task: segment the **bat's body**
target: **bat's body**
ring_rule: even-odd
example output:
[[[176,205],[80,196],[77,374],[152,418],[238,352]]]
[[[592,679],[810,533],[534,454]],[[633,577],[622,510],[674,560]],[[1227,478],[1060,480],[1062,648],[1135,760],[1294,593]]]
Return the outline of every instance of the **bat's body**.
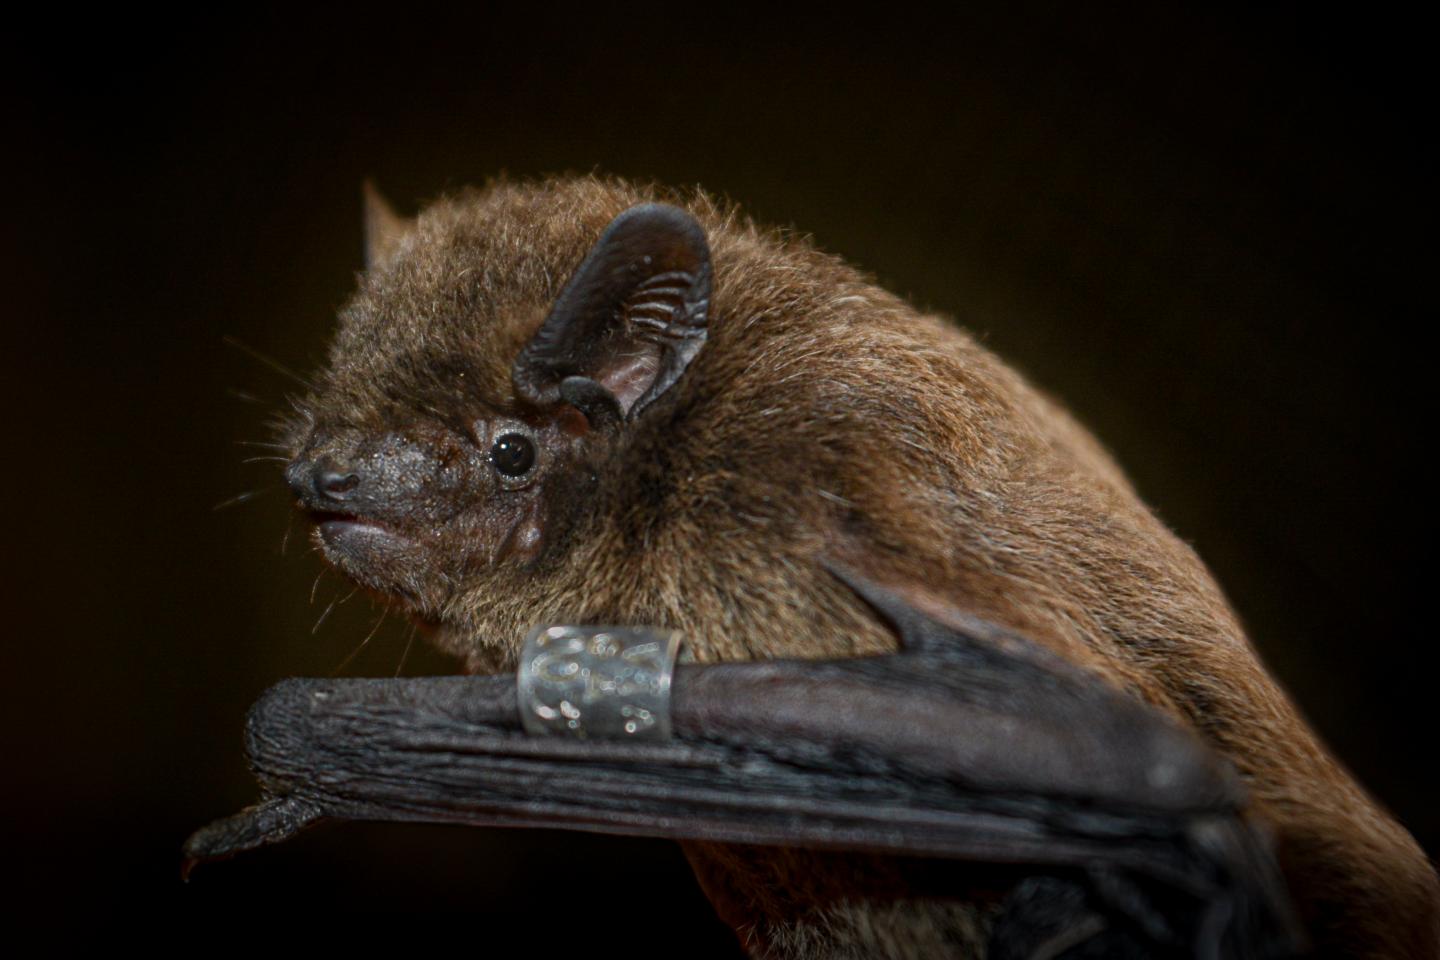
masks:
[[[952,324],[918,311],[806,242],[763,231],[700,196],[612,220],[657,193],[616,182],[579,179],[495,186],[434,204],[412,225],[371,210],[372,266],[345,315],[329,364],[293,433],[292,486],[321,523],[316,535],[328,559],[367,588],[399,600],[476,673],[512,666],[521,636],[535,622],[650,624],[680,630],[697,661],[840,657],[893,652],[896,633],[826,567],[840,565],[947,624],[973,614],[1017,632],[1194,730],[1240,769],[1258,815],[1276,825],[1279,858],[1313,939],[1321,948],[1377,956],[1423,956],[1437,944],[1437,878],[1418,847],[1330,757],[1262,666],[1203,564],[1149,512],[1093,438]],[[705,889],[754,950],[794,956],[885,952],[902,957],[984,940],[992,912],[983,895],[928,897],[915,871],[890,858],[697,843],[688,848]]]

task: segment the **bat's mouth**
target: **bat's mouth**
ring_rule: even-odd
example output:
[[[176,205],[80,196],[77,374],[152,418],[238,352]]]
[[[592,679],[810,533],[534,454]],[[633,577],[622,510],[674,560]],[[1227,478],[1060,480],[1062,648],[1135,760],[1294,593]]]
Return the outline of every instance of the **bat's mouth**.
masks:
[[[313,541],[326,561],[359,585],[386,597],[419,600],[418,591],[428,578],[427,557],[420,543],[386,523],[360,514],[332,512],[309,512],[313,527]]]
[[[411,546],[410,539],[374,519],[355,514],[328,512],[310,512],[310,518],[315,527],[320,541],[327,553],[334,551],[353,556],[359,554],[373,554],[379,552],[393,552],[398,548]]]

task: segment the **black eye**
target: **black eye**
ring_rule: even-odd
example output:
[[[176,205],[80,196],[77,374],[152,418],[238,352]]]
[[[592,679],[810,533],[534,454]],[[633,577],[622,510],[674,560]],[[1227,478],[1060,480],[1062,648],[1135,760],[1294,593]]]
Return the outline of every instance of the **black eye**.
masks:
[[[518,433],[508,433],[499,437],[493,445],[490,456],[493,465],[502,475],[512,478],[521,477],[533,467],[536,457],[534,443],[527,437]]]

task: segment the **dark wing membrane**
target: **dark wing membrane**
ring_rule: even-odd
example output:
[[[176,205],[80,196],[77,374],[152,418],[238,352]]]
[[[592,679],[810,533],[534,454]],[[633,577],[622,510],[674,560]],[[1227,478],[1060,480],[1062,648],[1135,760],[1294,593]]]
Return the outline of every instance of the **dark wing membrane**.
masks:
[[[1090,955],[1139,949],[1140,955],[1285,956],[1296,949],[1295,925],[1264,834],[1245,819],[1240,784],[1222,760],[1164,717],[1017,637],[998,642],[992,628],[967,632],[937,624],[878,587],[846,577],[895,626],[906,646],[898,655],[835,661],[781,661],[677,667],[673,695],[673,742],[656,744],[533,738],[521,731],[512,677],[449,677],[396,680],[291,680],[270,689],[253,708],[247,726],[247,750],[266,797],[259,805],[195,833],[185,848],[190,861],[212,859],[285,838],[321,819],[397,820],[556,828],[698,840],[805,846],[1033,867],[1035,876],[1017,889],[997,929],[992,956]],[[1081,953],[1053,952],[1068,935]]]

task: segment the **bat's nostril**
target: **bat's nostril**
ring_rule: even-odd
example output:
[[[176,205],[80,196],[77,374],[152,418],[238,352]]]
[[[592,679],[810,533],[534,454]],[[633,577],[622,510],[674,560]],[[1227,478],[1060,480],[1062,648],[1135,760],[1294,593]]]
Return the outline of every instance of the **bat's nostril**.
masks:
[[[360,479],[356,473],[346,473],[334,470],[322,470],[317,472],[315,479],[315,490],[321,497],[333,500],[342,501],[350,498],[359,486]]]

